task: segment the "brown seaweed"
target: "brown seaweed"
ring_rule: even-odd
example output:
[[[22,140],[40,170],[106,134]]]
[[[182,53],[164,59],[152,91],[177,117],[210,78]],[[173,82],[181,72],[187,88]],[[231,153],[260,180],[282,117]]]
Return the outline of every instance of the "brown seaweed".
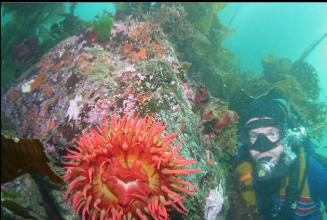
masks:
[[[37,139],[11,138],[6,137],[5,135],[1,134],[1,184],[11,181],[20,176],[26,173],[33,172],[38,172],[43,175],[48,177],[54,183],[63,185],[64,181],[49,167],[48,163],[50,162],[47,156],[44,151],[43,144]]]

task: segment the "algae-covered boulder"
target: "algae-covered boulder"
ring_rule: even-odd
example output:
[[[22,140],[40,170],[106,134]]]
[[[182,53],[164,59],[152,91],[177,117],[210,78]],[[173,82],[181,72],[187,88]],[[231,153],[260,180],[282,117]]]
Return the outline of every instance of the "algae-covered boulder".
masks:
[[[183,196],[182,204],[166,201],[168,197],[174,197],[175,189],[170,189],[172,195],[162,195],[159,200],[148,202],[154,206],[140,211],[131,210],[132,215],[153,217],[154,213],[161,213],[163,205],[168,207],[168,215],[172,219],[224,219],[228,205],[226,194],[226,168],[218,162],[224,155],[224,148],[235,149],[235,128],[237,117],[228,111],[227,104],[208,95],[205,100],[200,101],[203,108],[198,108],[195,102],[197,86],[185,80],[183,75],[185,71],[174,50],[159,26],[146,21],[137,21],[130,17],[123,21],[115,21],[111,29],[106,30],[110,33],[110,38],[97,41],[96,34],[91,28],[79,36],[72,36],[55,46],[34,65],[23,73],[21,78],[1,96],[1,105],[2,129],[13,129],[19,136],[40,139],[44,146],[54,169],[63,176],[66,172],[63,157],[75,150],[76,143],[82,135],[88,133],[91,129],[103,124],[104,120],[114,115],[138,115],[139,119],[151,115],[156,121],[168,126],[164,134],[180,132],[172,146],[176,148],[180,140],[184,140],[179,153],[185,160],[195,160],[197,164],[186,164],[188,169],[199,169],[200,172],[186,174],[180,178],[193,184],[198,189],[190,194],[187,186],[178,192]],[[74,213],[70,203],[62,203],[66,189],[59,191],[51,192],[62,209],[67,211],[62,213],[68,220]],[[81,206],[92,204],[96,207],[105,205],[94,196],[89,200],[77,199],[72,202],[74,206],[84,210]],[[215,116],[209,119],[216,124],[221,123],[212,130],[203,130],[203,113],[211,111]],[[99,218],[104,215],[111,217],[123,212],[108,207],[109,211],[100,214],[86,213]],[[78,211],[73,215],[77,218],[83,214]],[[67,182],[67,189],[78,182],[73,183]],[[146,198],[138,198],[141,202],[146,203]],[[180,173],[177,171],[171,171],[173,176]],[[128,210],[129,206],[125,204],[124,210]],[[224,137],[223,143],[218,137]],[[160,182],[162,188],[166,182]],[[207,99],[212,100],[208,104]],[[227,120],[232,119],[230,124]]]

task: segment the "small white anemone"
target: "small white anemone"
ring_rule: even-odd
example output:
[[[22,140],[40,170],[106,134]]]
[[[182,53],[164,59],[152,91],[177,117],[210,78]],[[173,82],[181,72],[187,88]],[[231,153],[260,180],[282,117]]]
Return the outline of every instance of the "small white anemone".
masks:
[[[204,213],[205,220],[215,220],[220,212],[221,212],[224,202],[224,197],[223,190],[221,184],[219,184],[215,189],[211,189],[209,192],[205,202]]]
[[[68,116],[69,120],[74,119],[72,120],[77,120],[78,118],[79,113],[80,115],[80,107],[78,103],[78,102],[82,101],[82,96],[80,95],[76,95],[73,100],[70,100],[70,103],[68,109],[66,113],[66,116]]]
[[[24,83],[21,88],[21,90],[23,93],[27,93],[31,92],[31,84],[36,80],[33,79],[29,81]]]

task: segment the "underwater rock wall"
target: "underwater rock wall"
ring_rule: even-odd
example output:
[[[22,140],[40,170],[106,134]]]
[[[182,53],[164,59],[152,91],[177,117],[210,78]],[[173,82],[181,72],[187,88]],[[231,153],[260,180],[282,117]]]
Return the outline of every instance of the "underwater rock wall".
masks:
[[[133,113],[138,113],[142,116],[149,114],[154,116],[156,120],[169,124],[166,131],[171,132],[182,131],[178,141],[185,139],[179,154],[183,154],[185,159],[194,159],[199,163],[189,167],[201,169],[201,173],[185,176],[186,180],[196,185],[199,189],[185,204],[189,211],[188,216],[182,216],[178,213],[171,213],[172,219],[224,219],[228,205],[228,200],[225,191],[226,176],[227,168],[219,162],[224,157],[226,148],[233,153],[236,148],[236,127],[237,115],[228,111],[227,103],[217,99],[211,98],[210,94],[204,95],[205,99],[199,99],[197,88],[190,82],[186,80],[184,75],[185,71],[184,66],[176,57],[175,51],[167,40],[159,26],[149,22],[140,22],[128,17],[127,21],[116,21],[112,27],[110,39],[102,41],[97,41],[96,36],[91,29],[80,35],[70,37],[60,43],[43,56],[40,61],[24,72],[18,82],[1,96],[1,105],[2,129],[11,129],[16,131],[19,136],[40,139],[57,172],[63,175],[62,156],[67,154],[65,147],[72,148],[77,138],[91,128],[102,123],[103,117],[109,117],[114,114]],[[56,193],[57,200],[62,202],[64,192]],[[64,209],[70,210],[69,206],[62,205]]]

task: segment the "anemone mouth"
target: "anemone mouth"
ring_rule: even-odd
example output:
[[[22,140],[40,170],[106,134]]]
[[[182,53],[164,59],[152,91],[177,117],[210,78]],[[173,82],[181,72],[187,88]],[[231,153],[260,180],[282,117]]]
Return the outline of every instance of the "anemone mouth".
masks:
[[[103,126],[82,135],[77,143],[76,151],[68,149],[69,155],[64,157],[70,161],[64,162],[67,172],[64,177],[70,184],[65,196],[72,205],[76,213],[81,214],[83,220],[89,218],[104,219],[108,218],[113,219],[129,218],[146,219],[148,215],[155,219],[168,220],[167,208],[176,210],[186,215],[188,211],[181,201],[187,199],[183,194],[191,194],[198,189],[192,184],[178,177],[201,171],[196,169],[185,169],[186,165],[198,163],[193,160],[186,160],[178,152],[182,146],[183,141],[179,142],[177,146],[172,145],[179,133],[170,133],[161,137],[165,129],[165,125],[154,121],[153,117],[147,116],[142,119],[132,116],[128,118],[126,114],[122,119],[112,116],[110,125],[105,121]]]
[[[159,184],[156,171],[151,167],[149,166],[149,162],[140,159],[136,159],[132,162],[125,162],[125,160],[120,161],[115,158],[113,158],[99,168],[99,172],[98,185],[99,187],[97,191],[99,197],[106,195],[122,207],[126,207],[130,205],[137,199],[142,198],[143,201],[154,192],[157,190],[155,186]],[[107,193],[108,190],[111,193]]]

